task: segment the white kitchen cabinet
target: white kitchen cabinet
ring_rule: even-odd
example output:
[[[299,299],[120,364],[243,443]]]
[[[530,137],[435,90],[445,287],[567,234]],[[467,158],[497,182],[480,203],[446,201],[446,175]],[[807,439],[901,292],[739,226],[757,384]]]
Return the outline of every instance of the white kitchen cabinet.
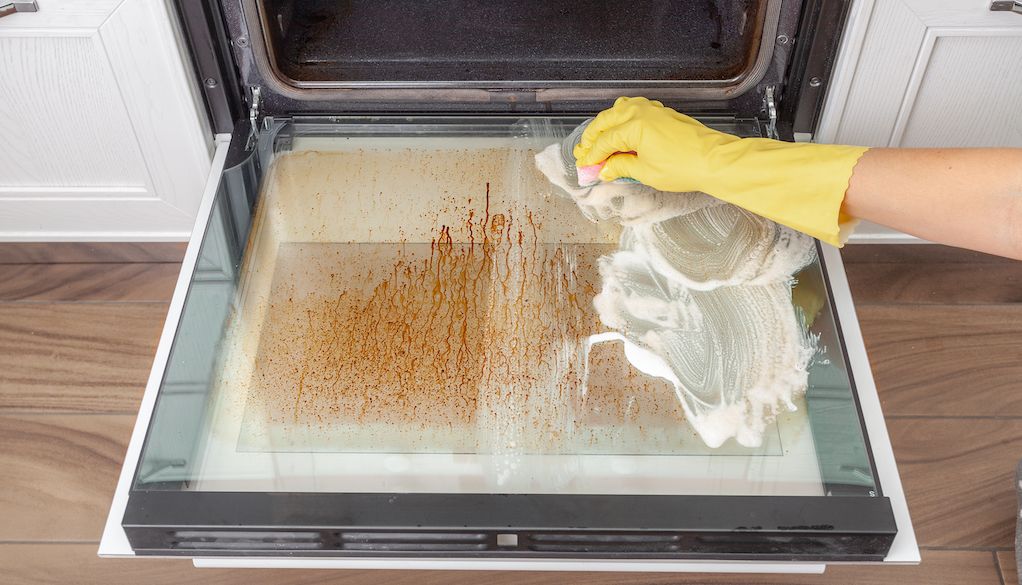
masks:
[[[0,240],[172,240],[188,238],[210,166],[213,141],[187,56],[182,50],[173,9],[161,0],[38,0],[39,12],[15,13],[0,20],[0,154]]]
[[[990,11],[990,0],[855,0],[816,137],[818,142],[843,143],[881,147],[960,147],[1005,146],[1022,147],[1022,22],[1022,13]],[[867,223],[852,238],[867,241],[910,240],[909,236]]]

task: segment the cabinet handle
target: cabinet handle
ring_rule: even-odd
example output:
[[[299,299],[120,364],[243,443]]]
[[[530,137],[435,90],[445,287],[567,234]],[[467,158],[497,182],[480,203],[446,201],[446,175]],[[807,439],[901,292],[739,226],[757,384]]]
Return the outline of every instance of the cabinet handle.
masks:
[[[0,0],[0,17],[7,16],[16,12],[38,12],[38,6],[35,0]]]
[[[1022,14],[1022,0],[993,0],[990,5],[990,11],[1011,11],[1017,13]]]

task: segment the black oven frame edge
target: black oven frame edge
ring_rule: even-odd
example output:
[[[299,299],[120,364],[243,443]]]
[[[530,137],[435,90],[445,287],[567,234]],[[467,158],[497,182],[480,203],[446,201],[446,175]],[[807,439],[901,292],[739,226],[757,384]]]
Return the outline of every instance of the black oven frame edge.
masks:
[[[782,90],[778,98],[778,124],[793,133],[814,133],[830,83],[852,0],[804,0],[795,34],[789,40],[794,46],[785,68]],[[232,51],[232,43],[226,23],[225,8],[220,0],[173,0],[195,70],[213,133],[231,133],[237,123],[247,117],[247,96]],[[810,84],[809,79],[818,78],[820,83]]]
[[[855,493],[853,486],[833,485],[824,480],[824,487],[825,493],[832,493],[845,496],[866,494],[872,497],[882,496],[884,492],[881,480],[878,473],[872,444],[862,408],[857,381],[845,343],[845,335],[835,301],[826,259],[823,250],[824,243],[816,239],[816,248],[824,281],[824,286],[827,296],[827,301],[832,308],[835,331],[838,340],[843,346],[841,352],[850,387],[851,395],[868,460],[871,477],[875,490],[870,494],[868,487],[863,487],[859,494]],[[817,440],[823,429],[811,422],[810,424],[814,439],[819,444]],[[823,462],[818,451],[817,457],[822,468]],[[785,138],[785,130],[781,130],[781,138]]]
[[[831,83],[846,24],[853,0],[804,0],[798,26],[797,42],[786,72],[784,83],[785,91],[779,103],[779,124],[789,125],[793,133],[815,133]],[[809,82],[814,79],[820,82],[815,84]]]
[[[201,498],[188,497],[194,493],[150,490],[132,492],[123,527],[136,554],[165,555],[293,556],[508,557],[698,559],[812,561],[882,561],[897,532],[889,498],[852,496],[629,496],[486,494],[367,494],[208,492]],[[431,533],[485,535],[486,548],[469,551],[444,550],[442,543],[434,549],[372,551],[308,546],[286,548],[230,546],[229,532],[267,531],[269,542],[283,542],[290,532],[317,533],[322,542],[338,541],[340,532]],[[636,535],[675,538],[683,549],[657,553],[655,543],[647,545],[653,550],[643,552],[641,543],[624,551],[592,545],[592,550],[553,552],[532,549],[532,536],[545,533],[580,535]],[[198,538],[207,530],[210,547],[192,546],[180,548],[178,531],[190,531]],[[497,534],[518,534],[518,545],[510,547],[495,546]],[[290,515],[286,522],[281,521],[281,510]]]
[[[207,114],[213,133],[231,133],[237,122],[247,117],[247,108],[239,75],[231,54],[230,40],[226,29],[219,0],[174,0],[173,2],[181,28],[181,32],[188,47],[194,71],[197,76],[197,86],[202,93]]]

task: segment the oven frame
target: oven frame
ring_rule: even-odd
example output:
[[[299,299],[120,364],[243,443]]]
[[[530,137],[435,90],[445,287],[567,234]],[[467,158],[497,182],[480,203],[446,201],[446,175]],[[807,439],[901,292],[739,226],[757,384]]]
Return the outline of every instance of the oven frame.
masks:
[[[874,502],[860,518],[858,510],[842,526],[822,531],[809,522],[794,532],[809,535],[820,532],[856,534],[858,521],[875,514],[895,518],[887,556],[867,555],[856,557],[789,554],[785,556],[689,554],[653,555],[614,554],[525,556],[508,550],[495,557],[491,551],[457,557],[427,553],[410,556],[407,552],[314,556],[305,551],[280,551],[273,557],[265,550],[247,552],[190,550],[172,553],[159,548],[134,550],[128,536],[141,526],[139,517],[125,518],[136,471],[201,243],[224,172],[246,157],[251,144],[242,138],[249,135],[252,96],[249,82],[261,73],[253,66],[251,46],[243,47],[232,33],[241,22],[240,6],[253,0],[174,0],[217,143],[211,170],[139,412],[100,546],[100,556],[191,556],[197,566],[238,567],[288,567],[628,571],[688,571],[820,573],[827,564],[871,562],[918,564],[919,552],[839,252],[830,246],[820,246],[821,257],[864,428],[882,497],[686,496],[734,518],[758,505],[757,498],[772,498],[784,508],[808,506],[807,522],[817,517],[810,500],[845,501],[860,507],[865,499]],[[777,126],[782,136],[811,137],[825,98],[846,15],[853,0],[803,0],[799,12],[784,11],[776,31],[800,42],[774,45],[773,62],[766,81],[779,88]],[[695,112],[735,115],[737,110],[753,110],[762,121],[768,112],[761,105],[764,83],[742,96],[724,103],[696,99],[670,98],[666,103]],[[304,112],[361,113],[375,109],[397,113],[436,113],[435,102],[414,104],[313,100],[303,105]],[[548,103],[516,103],[513,95],[495,110],[524,113],[594,111],[610,102],[615,89],[589,102],[580,102],[557,111]],[[642,511],[645,504],[632,501],[621,507],[631,521],[611,523],[607,530],[633,534],[639,512],[650,532],[666,527],[664,515]],[[155,514],[149,518],[171,526],[194,528],[208,520],[182,500],[170,515]],[[266,507],[275,498],[288,498],[289,494],[228,494],[211,505]],[[270,100],[255,117],[298,113],[273,108],[297,103],[293,100]],[[550,496],[544,512],[556,514],[564,511],[556,496]],[[303,528],[325,530],[322,516]],[[431,503],[417,500],[421,493],[406,501],[420,507]],[[371,504],[379,495],[356,495]],[[812,86],[806,80],[818,76],[823,82]],[[179,492],[162,492],[172,498],[182,497]],[[393,527],[401,526],[400,518],[394,517]],[[711,530],[700,532],[712,536],[720,532]],[[529,543],[528,535],[518,543]]]
[[[837,249],[821,245],[819,249],[863,424],[882,494],[877,497],[851,496],[596,496],[428,494],[315,494],[204,492],[200,498],[193,492],[133,490],[134,478],[185,299],[231,146],[237,155],[247,134],[241,127],[233,140],[220,135],[213,167],[156,356],[100,550],[102,555],[191,556],[218,558],[294,556],[326,562],[351,560],[361,564],[376,559],[446,563],[504,560],[518,562],[562,563],[582,570],[590,559],[621,562],[620,571],[666,562],[681,567],[709,561],[813,564],[824,562],[917,562],[918,554],[901,487]],[[421,531],[484,534],[485,549],[454,553],[391,551],[290,550],[193,548],[173,550],[169,534],[175,530],[218,531],[262,529],[280,532],[317,532],[324,543],[336,542],[340,531]],[[556,532],[588,532],[680,538],[686,548],[665,553],[598,551],[591,553],[537,553],[528,549],[535,535]],[[607,520],[599,527],[577,529],[579,515],[592,518],[595,505]],[[496,547],[496,534],[516,533],[517,548]],[[283,524],[273,519],[273,509],[302,510]],[[729,552],[712,545],[713,540],[730,535]],[[372,522],[353,511],[373,508]],[[734,533],[741,533],[744,550],[734,547]],[[228,518],[218,512],[227,509],[245,511]],[[790,548],[780,552],[770,546],[779,542]],[[474,519],[487,518],[487,525],[480,528]],[[495,511],[494,498],[505,504]]]

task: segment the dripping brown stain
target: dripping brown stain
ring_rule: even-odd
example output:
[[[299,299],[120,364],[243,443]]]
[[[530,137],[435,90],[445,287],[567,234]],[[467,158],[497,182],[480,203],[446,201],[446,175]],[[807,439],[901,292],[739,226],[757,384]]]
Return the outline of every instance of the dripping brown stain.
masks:
[[[492,210],[488,182],[483,197],[460,199],[444,190],[447,205],[429,214],[438,226],[428,244],[400,242],[369,244],[323,243],[331,252],[310,254],[303,269],[285,268],[274,281],[307,277],[311,272],[328,272],[331,283],[310,285],[307,294],[296,294],[283,304],[279,292],[271,294],[271,305],[256,362],[256,392],[252,395],[271,422],[324,428],[346,423],[463,428],[481,416],[507,414],[507,401],[525,402],[539,392],[555,403],[576,400],[584,389],[577,360],[570,368],[558,365],[566,353],[577,352],[579,340],[602,329],[590,303],[600,284],[594,260],[607,249],[603,244],[556,245],[543,242],[543,224],[538,213],[519,204],[507,209]],[[647,423],[678,423],[682,414],[667,401],[654,397],[667,391],[666,385],[636,377],[624,361],[605,348],[590,357],[590,373],[605,365],[604,397],[595,403],[592,383],[586,405],[588,419],[612,424],[641,415]],[[538,436],[561,432],[540,418],[530,422]],[[559,232],[549,241],[566,237]]]
[[[483,392],[517,393],[513,400],[527,401],[536,384],[555,386],[554,394],[569,399],[581,383],[581,365],[562,365],[571,361],[564,351],[577,351],[582,339],[599,325],[586,300],[596,294],[591,275],[579,279],[579,263],[564,246],[541,243],[539,225],[531,211],[492,210],[488,183],[481,209],[468,209],[460,226],[442,224],[429,243],[428,255],[416,244],[387,245],[390,254],[374,249],[373,255],[388,262],[387,268],[367,257],[352,282],[344,283],[333,272],[331,282],[344,288],[329,300],[317,294],[289,296],[285,312],[274,306],[271,311],[294,316],[286,326],[278,318],[275,351],[290,358],[259,366],[260,374],[282,380],[275,370],[287,362],[294,400],[289,417],[295,423],[338,418],[362,422],[404,422],[429,420],[450,426],[474,422]]]

